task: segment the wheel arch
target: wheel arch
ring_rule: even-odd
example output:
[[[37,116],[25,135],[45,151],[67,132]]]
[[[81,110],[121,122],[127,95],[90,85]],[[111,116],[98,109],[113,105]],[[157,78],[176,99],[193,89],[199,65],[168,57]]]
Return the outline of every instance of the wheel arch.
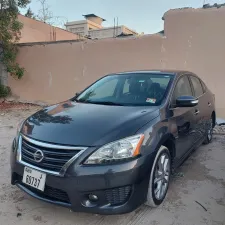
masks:
[[[173,135],[171,134],[166,134],[160,141],[157,149],[158,149],[162,146],[163,146],[167,147],[169,151],[171,156],[172,164],[173,165],[175,157],[176,157],[176,150],[175,139]]]

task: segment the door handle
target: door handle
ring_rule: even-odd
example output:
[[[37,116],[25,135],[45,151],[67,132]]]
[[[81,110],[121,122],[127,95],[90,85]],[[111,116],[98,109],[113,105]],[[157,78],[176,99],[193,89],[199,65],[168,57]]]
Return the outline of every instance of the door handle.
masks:
[[[194,116],[195,115],[197,115],[201,112],[199,110],[195,110]]]
[[[211,103],[209,101],[208,104],[209,108],[211,105]]]

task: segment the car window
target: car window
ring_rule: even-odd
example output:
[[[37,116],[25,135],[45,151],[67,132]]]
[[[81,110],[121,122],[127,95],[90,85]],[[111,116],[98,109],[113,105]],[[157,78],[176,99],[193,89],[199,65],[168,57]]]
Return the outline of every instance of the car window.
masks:
[[[128,93],[129,93],[129,82],[128,81],[130,80],[126,79],[123,90],[123,94]]]
[[[175,88],[172,100],[172,105],[175,105],[176,103],[176,99],[181,96],[191,96],[193,95],[191,87],[189,80],[187,76],[182,76],[178,81]]]
[[[203,91],[205,93],[207,88],[206,87],[205,83],[201,80],[200,81],[202,85]]]
[[[192,84],[193,84],[194,91],[195,93],[195,97],[199,97],[199,96],[203,95],[204,92],[200,81],[197,77],[191,76],[190,76]]]
[[[166,88],[168,84],[169,80],[169,78],[161,80],[158,78],[153,78],[151,79],[152,83],[160,83],[161,88]]]
[[[117,82],[118,84],[118,79],[114,78],[116,79],[112,79],[104,83],[104,85],[100,85],[97,89],[96,88],[94,93],[91,93],[93,94],[95,98],[112,97],[114,94],[114,92],[116,88]]]
[[[91,103],[96,104],[109,104],[109,102],[115,104],[136,106],[149,105],[159,105],[165,97],[169,87],[175,75],[171,75],[149,74],[138,74],[131,73],[133,74],[117,75],[111,75],[103,78],[98,81],[92,85],[82,93],[78,96],[77,100],[81,102]]]

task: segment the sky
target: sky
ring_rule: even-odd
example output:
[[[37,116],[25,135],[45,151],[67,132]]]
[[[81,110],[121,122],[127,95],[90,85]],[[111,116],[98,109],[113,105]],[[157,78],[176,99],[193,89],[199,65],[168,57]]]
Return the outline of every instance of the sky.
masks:
[[[114,18],[118,16],[119,25],[124,25],[140,33],[143,32],[146,34],[156,33],[157,32],[163,30],[163,24],[162,17],[164,13],[170,9],[186,7],[190,7],[197,8],[202,7],[204,2],[212,4],[217,2],[218,3],[224,3],[225,0],[158,0],[91,0],[47,0],[50,10],[54,16],[60,16],[62,19],[62,21],[74,21],[83,19],[82,15],[87,14],[93,13],[107,20],[103,24],[103,26],[114,26]],[[37,14],[40,8],[40,3],[36,0],[31,0],[31,4],[29,5],[34,13]]]

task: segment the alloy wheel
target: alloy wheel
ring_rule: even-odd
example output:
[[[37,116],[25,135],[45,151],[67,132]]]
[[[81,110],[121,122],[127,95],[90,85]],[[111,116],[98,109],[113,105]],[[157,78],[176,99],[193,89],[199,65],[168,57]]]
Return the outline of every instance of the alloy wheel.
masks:
[[[169,183],[170,173],[170,160],[169,156],[165,153],[163,153],[158,160],[157,165],[155,170],[154,179],[154,194],[156,199],[158,200],[162,200],[166,194]]]
[[[211,118],[209,128],[207,136],[208,136],[208,140],[211,141],[213,132],[213,122]]]

